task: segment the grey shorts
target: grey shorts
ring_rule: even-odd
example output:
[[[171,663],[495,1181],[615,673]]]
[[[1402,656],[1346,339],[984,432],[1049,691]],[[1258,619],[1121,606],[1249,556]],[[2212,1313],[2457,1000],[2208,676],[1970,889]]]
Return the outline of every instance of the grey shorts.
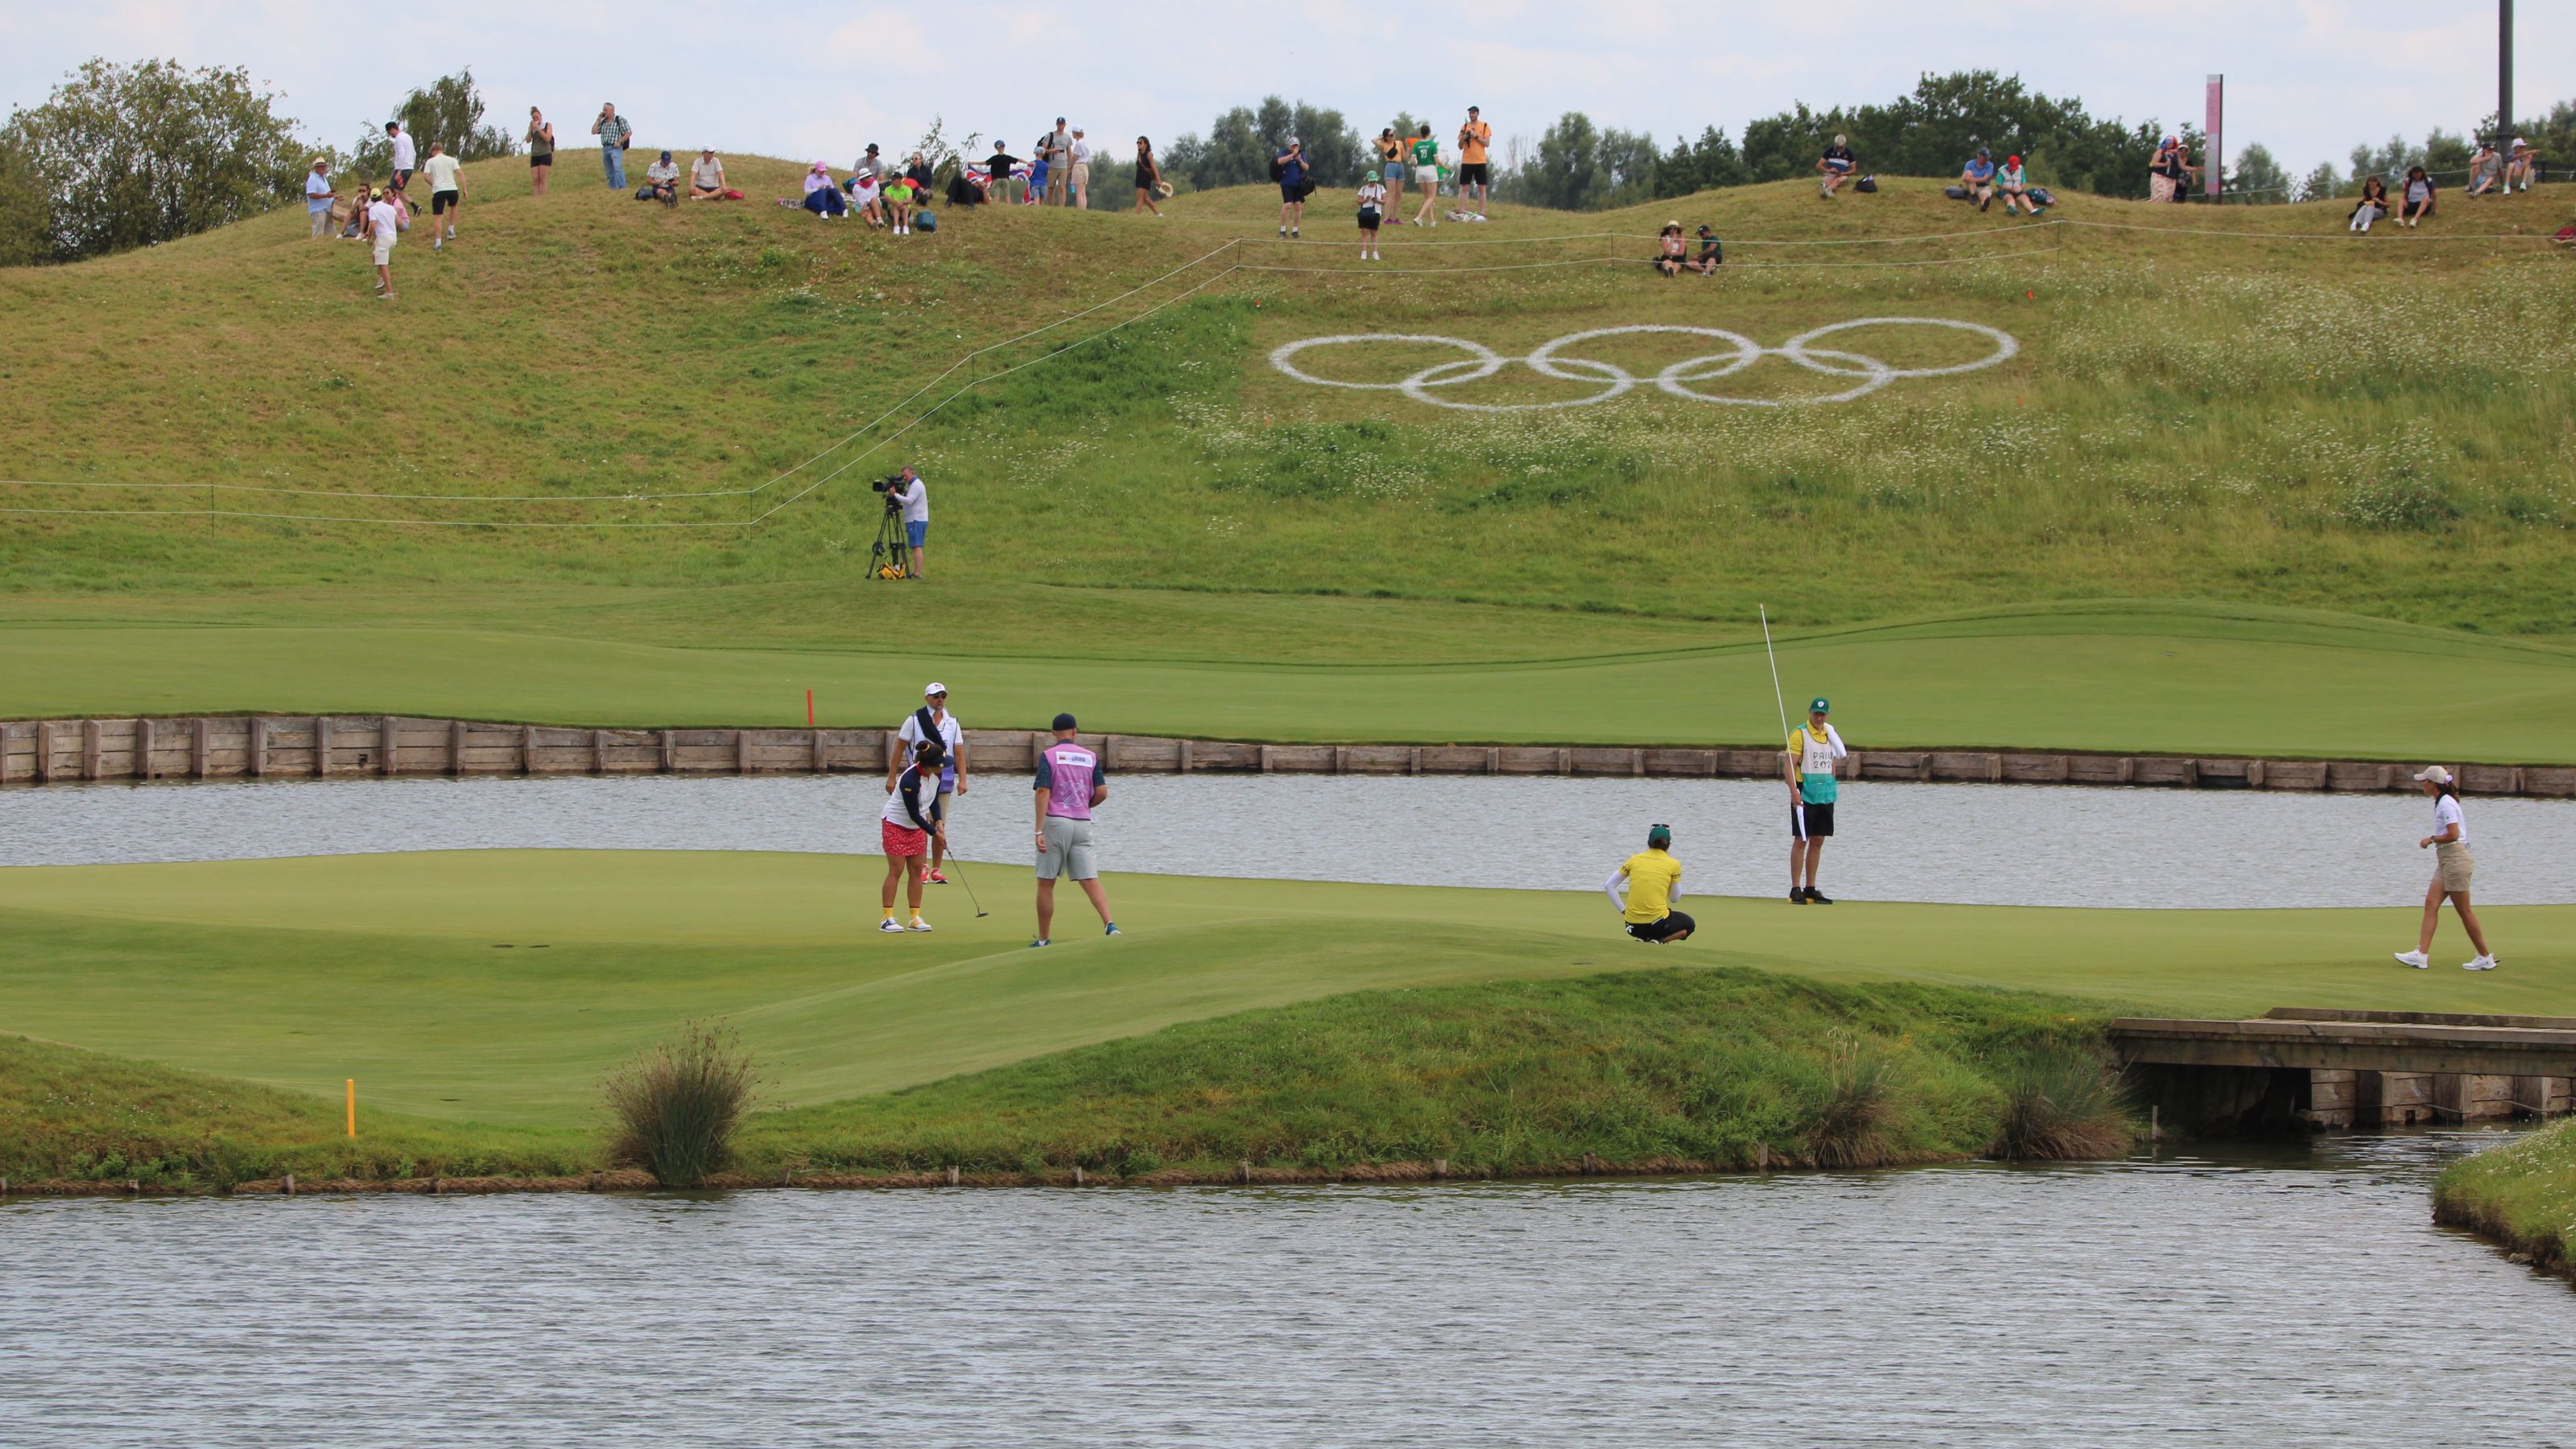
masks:
[[[1094,839],[1094,822],[1050,815],[1046,820],[1044,832],[1046,847],[1038,852],[1035,872],[1038,879],[1052,880],[1069,876],[1076,881],[1097,879]]]

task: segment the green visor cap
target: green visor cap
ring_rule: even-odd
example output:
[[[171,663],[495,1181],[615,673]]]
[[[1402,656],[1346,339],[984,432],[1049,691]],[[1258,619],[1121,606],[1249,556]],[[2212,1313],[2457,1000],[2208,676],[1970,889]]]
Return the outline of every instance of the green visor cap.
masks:
[[[1646,842],[1650,848],[1663,848],[1669,846],[1671,839],[1671,831],[1667,826],[1658,825],[1651,828]]]
[[[1814,713],[1826,713],[1830,711],[1830,702],[1826,697],[1818,696],[1811,702],[1810,711]]]

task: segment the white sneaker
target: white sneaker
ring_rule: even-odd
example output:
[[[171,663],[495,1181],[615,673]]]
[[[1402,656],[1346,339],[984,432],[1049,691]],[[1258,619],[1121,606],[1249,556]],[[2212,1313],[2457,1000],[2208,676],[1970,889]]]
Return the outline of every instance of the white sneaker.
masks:
[[[881,932],[901,934],[905,928],[892,917],[886,917],[878,928]]]
[[[445,230],[445,239],[454,239],[457,233],[452,225]]]
[[[908,930],[915,932],[930,932],[934,928],[920,916],[916,915],[911,918]]]
[[[2470,971],[2491,971],[2497,969],[2497,963],[2491,954],[2482,954],[2474,959],[2463,964],[2462,969]]]
[[[2401,964],[2420,970],[2429,968],[2429,959],[2426,953],[2422,951],[2395,952],[2395,959]]]

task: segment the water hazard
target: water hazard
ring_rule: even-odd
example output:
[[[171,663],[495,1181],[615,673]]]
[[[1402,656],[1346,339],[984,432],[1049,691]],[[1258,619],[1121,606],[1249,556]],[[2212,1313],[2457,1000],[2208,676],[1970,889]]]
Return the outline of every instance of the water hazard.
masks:
[[[2038,1169],[1977,1165],[1875,1173],[1655,1182],[1379,1188],[761,1193],[711,1196],[17,1202],[0,1209],[0,1430],[11,1444],[377,1442],[447,1443],[1508,1444],[1512,1443],[2534,1445],[2575,1442],[2564,1387],[2576,1378],[2569,1289],[2426,1221],[2426,1187],[2440,1163],[2499,1135],[2455,1132],[2340,1139],[2212,1156]]]
[[[2416,797],[1936,784],[1850,784],[1825,869],[1837,892],[1857,899],[2131,908],[2404,906],[2420,899],[2432,862],[2414,843],[2430,830],[2430,804]],[[1639,845],[1648,822],[1671,823],[1697,892],[1770,895],[1786,877],[1786,787],[1766,782],[1486,777],[1152,776],[1119,776],[1101,816],[1106,870],[1524,889],[1589,889]],[[863,776],[388,779],[67,786],[0,792],[0,865],[109,863],[495,847],[763,850],[875,853],[883,781]],[[2472,798],[2467,809],[2482,904],[2576,903],[2576,802]],[[1030,815],[1024,778],[987,776],[956,811],[952,841],[967,861],[1022,862]]]

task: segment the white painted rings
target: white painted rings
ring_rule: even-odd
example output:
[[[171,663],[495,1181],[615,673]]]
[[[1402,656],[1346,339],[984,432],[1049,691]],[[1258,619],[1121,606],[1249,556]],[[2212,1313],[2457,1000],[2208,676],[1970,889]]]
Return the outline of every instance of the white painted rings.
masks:
[[[1875,316],[1816,327],[1772,349],[1729,330],[1676,325],[1642,324],[1595,329],[1559,337],[1516,359],[1469,340],[1433,334],[1345,334],[1304,339],[1279,346],[1268,355],[1272,367],[1293,379],[1313,385],[1371,391],[1397,391],[1420,403],[1463,411],[1509,413],[1591,406],[1630,393],[1642,379],[1614,363],[1564,354],[1564,350],[1598,338],[1642,334],[1671,334],[1716,339],[1729,348],[1667,365],[1651,379],[1656,388],[1674,398],[1732,406],[1770,407],[1851,401],[1876,392],[1898,379],[1956,375],[1993,367],[2017,355],[2020,343],[2011,335],[1988,325],[1951,319]],[[1900,368],[1865,354],[1814,346],[1817,341],[1849,330],[1896,326],[1947,328],[1980,336],[1992,343],[1986,356],[1943,367]],[[1312,375],[1297,364],[1298,356],[1313,348],[1376,343],[1404,343],[1455,348],[1468,356],[1431,365],[1393,383],[1354,382]],[[1782,357],[1809,371],[1859,381],[1842,391],[1810,397],[1775,399],[1715,394],[1694,387],[1742,372],[1766,357]],[[1588,396],[1537,403],[1469,403],[1441,397],[1433,390],[1492,378],[1514,362],[1551,379],[1595,385],[1599,389]]]

